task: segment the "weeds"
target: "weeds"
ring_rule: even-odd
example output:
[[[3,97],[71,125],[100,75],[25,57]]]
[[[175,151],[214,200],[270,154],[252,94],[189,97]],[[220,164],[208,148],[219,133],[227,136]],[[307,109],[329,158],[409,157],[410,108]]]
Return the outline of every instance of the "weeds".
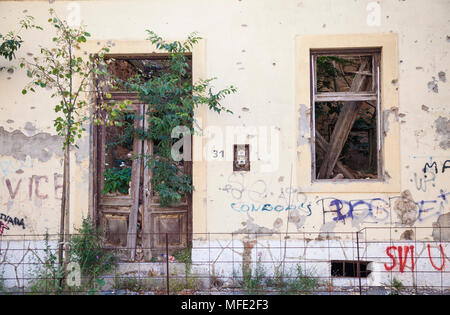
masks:
[[[251,268],[243,268],[243,281],[242,286],[245,291],[249,294],[257,294],[262,292],[261,289],[263,288],[266,277],[266,273],[262,264],[261,260],[261,256],[259,255],[254,274],[254,276]]]
[[[75,262],[79,264],[82,275],[87,278],[87,281],[93,281],[97,277],[106,273],[114,269],[117,263],[116,257],[113,252],[105,250],[103,246],[103,239],[100,230],[97,229],[92,222],[93,221],[89,218],[84,219],[81,228],[77,230],[77,234],[72,236],[69,241],[69,253],[71,262]]]
[[[392,290],[390,293],[390,295],[399,295],[404,287],[403,283],[395,277],[394,276],[391,282],[390,286]]]
[[[284,288],[286,294],[300,294],[298,293],[308,294],[312,293],[319,285],[319,282],[312,271],[304,271],[299,263],[297,264],[295,273],[293,276],[289,276],[285,277],[283,282],[284,284],[282,291]]]
[[[83,221],[81,228],[77,230],[78,235],[73,235],[68,241],[68,257],[65,257],[65,264],[59,264],[56,249],[52,249],[49,243],[48,233],[45,237],[44,257],[36,257],[39,261],[32,280],[29,287],[31,293],[48,294],[65,294],[85,292],[88,294],[94,294],[100,291],[105,284],[105,280],[100,276],[114,269],[117,263],[114,253],[104,250],[102,245],[103,240],[100,232],[94,225],[90,219],[86,217]],[[80,268],[78,270],[70,270],[73,263]],[[77,277],[80,281],[71,281]]]
[[[162,290],[163,285],[162,280],[158,281],[160,279],[144,278],[138,278],[119,275],[115,278],[115,282],[113,288],[116,290],[125,290],[140,293],[138,292],[155,291]]]
[[[5,282],[4,274],[4,270],[1,270],[0,273],[0,294],[6,294],[8,290],[7,289]]]
[[[248,271],[243,273],[243,278],[242,287],[248,294],[258,294],[266,291],[270,291],[274,289],[281,294],[311,294],[320,284],[313,271],[303,270],[300,264],[297,264],[294,272],[286,272],[281,270],[280,266],[275,267],[274,275],[271,277],[267,275],[262,265],[260,256],[256,264],[255,272],[253,273],[249,267]]]
[[[167,290],[165,276],[140,278],[124,276],[119,276],[115,278],[114,289],[117,290],[125,290],[138,293],[149,292],[154,292],[157,294],[166,294]],[[189,293],[193,293],[201,289],[201,283],[197,277],[190,275],[185,275],[182,277],[178,277],[177,274],[173,274],[169,280],[169,290],[170,294],[178,294],[188,290]]]
[[[58,263],[58,258],[56,254],[56,250],[52,249],[49,243],[49,236],[47,232],[45,236],[44,258],[37,257],[41,262],[37,264],[37,268],[34,270],[35,275],[32,277],[29,288],[31,293],[48,294],[62,294],[64,290],[64,270],[63,266]]]
[[[177,251],[173,254],[174,257],[178,262],[186,264],[185,265],[185,274],[186,276],[190,273],[192,264],[192,251],[190,247],[186,247],[188,248],[181,249]]]

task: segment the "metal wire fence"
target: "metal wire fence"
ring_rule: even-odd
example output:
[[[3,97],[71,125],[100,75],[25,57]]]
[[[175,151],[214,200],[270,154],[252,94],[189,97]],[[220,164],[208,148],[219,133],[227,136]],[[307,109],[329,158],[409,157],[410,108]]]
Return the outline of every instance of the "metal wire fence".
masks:
[[[153,235],[166,242],[150,248],[131,248],[104,245],[91,235],[72,234],[60,248],[59,235],[0,235],[0,293],[5,294],[94,294],[111,295],[140,294],[224,295],[245,294],[271,295],[306,294],[322,295],[357,294],[450,294],[450,242],[439,232],[434,238],[416,237],[423,232],[437,231],[433,228],[412,228],[410,236],[405,238],[405,233],[398,228],[368,228],[355,232],[339,232],[263,233],[221,233],[193,234],[190,246],[175,248],[168,245],[173,236],[167,233]],[[59,249],[64,249],[64,261],[59,260]],[[134,251],[134,261],[129,260],[130,250]],[[397,236],[402,232],[403,238]]]

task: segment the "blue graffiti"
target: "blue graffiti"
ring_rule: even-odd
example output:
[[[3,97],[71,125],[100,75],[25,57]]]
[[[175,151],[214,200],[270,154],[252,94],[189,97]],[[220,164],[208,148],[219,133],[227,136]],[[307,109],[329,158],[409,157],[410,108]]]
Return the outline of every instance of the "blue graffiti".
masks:
[[[33,167],[33,162],[29,156],[27,156],[25,160],[26,161],[16,160],[9,161],[7,160],[1,160],[0,163],[0,168],[1,174],[2,172],[4,176],[7,176],[13,173],[16,173],[16,171],[26,169],[32,169]]]
[[[322,204],[323,217],[323,221],[325,224],[325,217],[327,213],[334,213],[333,221],[338,222],[343,221],[345,225],[345,219],[357,219],[372,223],[377,223],[385,221],[390,218],[390,212],[392,201],[402,197],[398,196],[391,197],[387,200],[381,198],[344,200],[332,197],[320,199],[316,202]],[[423,221],[442,214],[445,206],[448,202],[448,197],[450,192],[444,192],[441,188],[439,196],[432,200],[421,200],[415,203],[417,206],[417,221]]]
[[[310,216],[312,214],[311,205],[310,203],[303,203],[296,205],[289,205],[273,204],[269,203],[261,204],[249,203],[251,204],[243,203],[231,203],[231,209],[237,212],[243,213],[252,212],[280,212],[287,211],[298,210],[306,216]]]
[[[374,222],[379,222],[387,220],[389,217],[389,202],[381,198],[349,200],[343,200],[335,198],[324,198],[317,201],[322,203],[324,218],[324,224],[325,222],[325,214],[329,212],[335,213],[337,215],[332,219],[335,221],[345,221],[345,219],[352,219],[356,218],[367,220],[365,219],[370,219]],[[326,201],[329,201],[327,207],[326,205]],[[332,209],[330,210],[325,210],[325,208]]]
[[[440,193],[441,194],[437,196],[436,199],[432,200],[422,200],[415,203],[417,204],[419,208],[418,215],[418,219],[419,221],[423,221],[432,217],[435,216],[442,214],[445,206],[448,202],[447,196],[450,195],[450,192],[445,193],[441,188]],[[425,207],[426,204],[433,204],[433,206],[429,207],[430,206]],[[438,206],[435,205],[438,204]]]

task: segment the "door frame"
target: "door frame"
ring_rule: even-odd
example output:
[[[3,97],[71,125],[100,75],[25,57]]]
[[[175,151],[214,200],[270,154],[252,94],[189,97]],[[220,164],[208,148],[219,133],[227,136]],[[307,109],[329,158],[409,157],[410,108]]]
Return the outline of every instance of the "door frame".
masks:
[[[207,193],[206,178],[206,163],[204,149],[206,146],[206,139],[202,136],[201,132],[197,132],[192,137],[192,162],[191,166],[193,191],[191,205],[191,218],[187,218],[191,222],[188,226],[189,244],[194,239],[206,239],[207,228],[206,211],[206,204],[205,202]],[[164,53],[159,50],[147,40],[103,40],[91,39],[81,45],[81,52],[96,54],[100,47],[106,46],[109,42],[110,52],[108,55],[116,57],[123,55],[136,57],[137,56],[144,56],[144,58],[160,58]],[[99,174],[98,165],[98,126],[92,123],[90,141],[92,145],[90,154],[92,169],[90,173],[90,181],[91,185],[90,192],[91,200],[89,213],[98,226],[98,209],[99,197],[101,193],[97,183],[97,178]],[[192,50],[192,79],[194,83],[206,78],[206,41],[201,38]],[[194,118],[201,129],[205,127],[207,122],[206,108],[204,106],[194,109]],[[95,96],[90,95],[91,103]]]

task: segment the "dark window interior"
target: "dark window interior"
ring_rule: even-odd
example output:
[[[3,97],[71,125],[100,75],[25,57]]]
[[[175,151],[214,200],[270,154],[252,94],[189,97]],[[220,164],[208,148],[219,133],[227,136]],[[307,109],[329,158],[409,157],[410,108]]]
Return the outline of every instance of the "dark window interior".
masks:
[[[357,270],[358,262],[356,261],[331,261],[331,276],[336,277],[358,277],[358,268]],[[360,271],[360,277],[365,278],[372,272],[367,269],[369,262],[359,261]]]

